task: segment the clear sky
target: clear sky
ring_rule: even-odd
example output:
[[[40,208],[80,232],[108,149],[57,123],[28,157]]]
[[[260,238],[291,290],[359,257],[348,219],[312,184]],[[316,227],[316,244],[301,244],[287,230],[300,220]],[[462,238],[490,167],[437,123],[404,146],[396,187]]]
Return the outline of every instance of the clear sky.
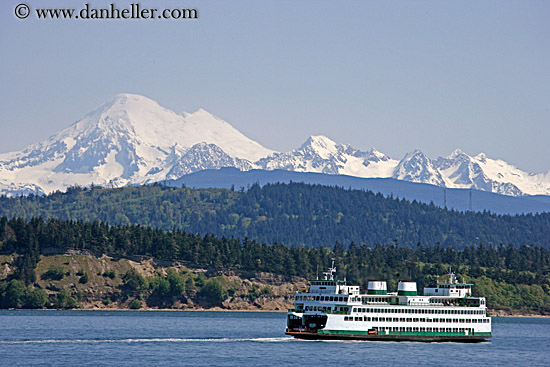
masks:
[[[199,20],[37,20],[33,13],[25,20],[15,18],[14,7],[23,2],[31,7],[83,7],[87,2],[96,7],[109,5],[110,1],[74,0],[3,0],[0,7],[0,152],[19,150],[65,128],[117,93],[144,94],[176,112],[192,112],[201,107],[225,120],[262,145],[281,152],[298,148],[309,135],[322,135],[365,151],[373,147],[397,160],[417,147],[431,158],[449,155],[456,147],[473,156],[484,151],[489,157],[503,159],[529,172],[550,171],[550,1],[195,1],[134,0],[144,8],[198,8]],[[121,9],[130,1],[113,1]]]

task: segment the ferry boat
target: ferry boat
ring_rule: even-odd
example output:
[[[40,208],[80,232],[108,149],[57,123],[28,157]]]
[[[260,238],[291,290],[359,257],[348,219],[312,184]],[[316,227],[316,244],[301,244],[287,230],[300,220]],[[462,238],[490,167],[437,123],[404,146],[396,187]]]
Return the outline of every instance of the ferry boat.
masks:
[[[461,283],[451,270],[442,283],[438,282],[436,288],[425,288],[422,296],[418,295],[416,282],[406,281],[399,281],[397,292],[387,292],[387,282],[377,280],[368,282],[367,292],[361,292],[359,286],[347,285],[345,280],[335,280],[336,269],[333,264],[324,274],[324,279],[311,281],[309,291],[304,293],[296,292],[293,309],[288,311],[286,334],[302,339],[352,339],[356,340],[441,342],[445,341],[466,342],[480,342],[491,338],[491,318],[488,314],[485,297],[472,297],[471,292],[472,284]]]

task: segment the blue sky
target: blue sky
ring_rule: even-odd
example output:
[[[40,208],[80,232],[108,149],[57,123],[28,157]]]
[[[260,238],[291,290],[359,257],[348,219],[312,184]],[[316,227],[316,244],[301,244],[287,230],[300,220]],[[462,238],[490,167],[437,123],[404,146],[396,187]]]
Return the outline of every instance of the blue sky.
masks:
[[[247,136],[274,150],[287,151],[298,147],[310,135],[325,135],[336,141],[364,150],[374,147],[398,160],[417,147],[433,158],[450,154],[456,147],[473,156],[482,152],[493,158],[501,158],[529,172],[550,171],[550,1],[177,1],[149,0],[137,1],[144,7],[183,7],[199,9],[198,20],[58,20],[16,19],[13,8],[21,2],[10,0],[0,3],[0,152],[19,150],[66,127],[114,95],[123,92],[142,94],[177,112],[192,112],[201,107],[231,123]],[[106,6],[110,1],[67,0],[63,1],[25,0],[31,8],[50,6],[81,8],[87,1],[94,6]],[[115,1],[117,6],[123,8],[130,1]]]

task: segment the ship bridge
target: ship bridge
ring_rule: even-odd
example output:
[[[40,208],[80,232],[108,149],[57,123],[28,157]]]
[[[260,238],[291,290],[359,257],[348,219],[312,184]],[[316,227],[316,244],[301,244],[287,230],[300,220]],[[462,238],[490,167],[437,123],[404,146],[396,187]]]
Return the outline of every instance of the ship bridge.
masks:
[[[449,273],[443,283],[438,282],[437,287],[433,288],[424,288],[424,296],[455,298],[463,298],[471,296],[471,289],[473,285],[468,283],[460,283],[457,276],[455,276],[451,269]]]

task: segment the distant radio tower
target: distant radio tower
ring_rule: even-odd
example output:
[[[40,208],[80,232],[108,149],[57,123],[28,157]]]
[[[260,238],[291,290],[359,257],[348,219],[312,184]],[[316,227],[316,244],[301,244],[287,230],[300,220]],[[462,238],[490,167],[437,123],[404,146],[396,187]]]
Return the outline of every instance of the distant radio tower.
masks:
[[[444,209],[447,209],[447,205],[446,200],[447,202],[446,197],[446,189],[444,189]]]
[[[470,188],[469,195],[469,211],[472,212],[472,191]]]

